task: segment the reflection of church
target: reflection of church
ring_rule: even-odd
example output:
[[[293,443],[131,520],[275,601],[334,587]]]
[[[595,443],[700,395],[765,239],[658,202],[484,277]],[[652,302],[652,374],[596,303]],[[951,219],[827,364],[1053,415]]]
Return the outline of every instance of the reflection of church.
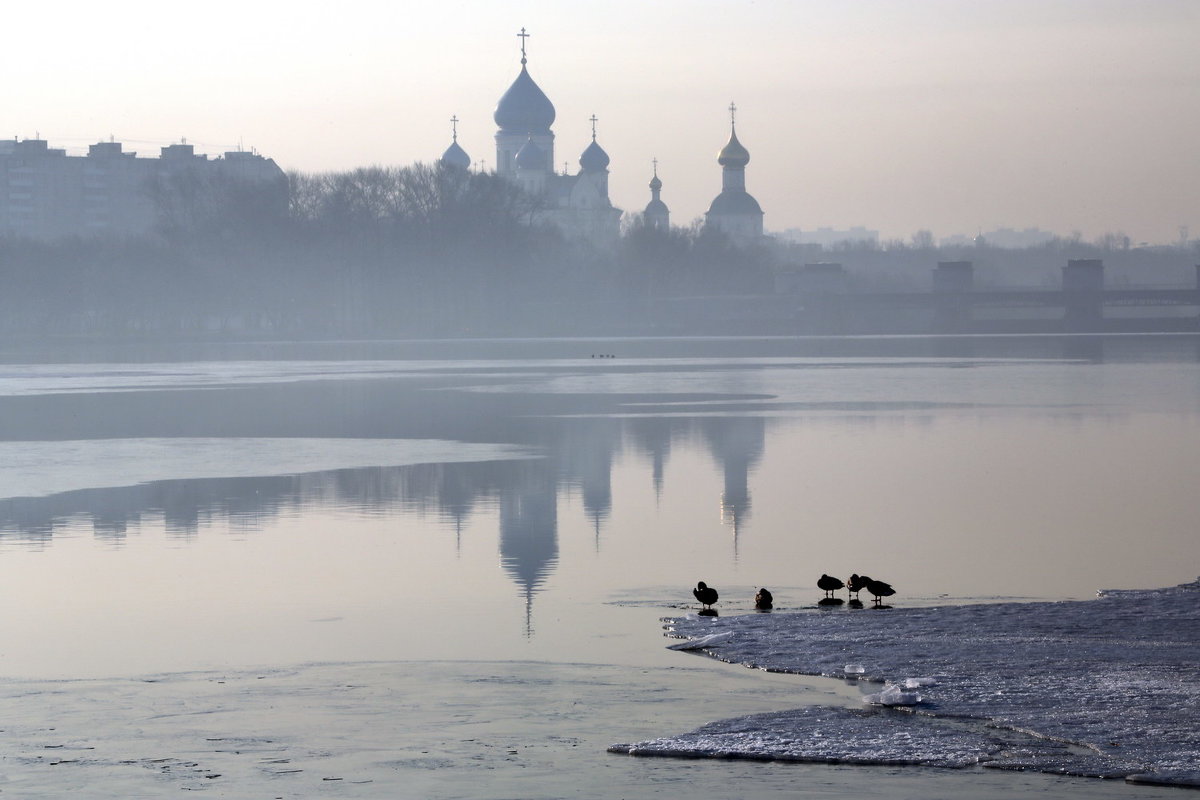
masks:
[[[702,431],[712,454],[722,468],[724,479],[724,490],[721,497],[721,516],[723,521],[733,529],[735,553],[741,528],[749,519],[751,512],[751,497],[749,489],[749,475],[761,459],[765,446],[766,419],[760,417],[712,417],[702,421]]]
[[[125,487],[73,491],[37,498],[0,498],[0,540],[9,537],[25,542],[49,543],[56,534],[90,515],[96,537],[121,538],[131,526],[136,533],[147,516],[160,517],[169,535],[191,540],[207,521],[249,519],[257,526],[285,511],[330,506],[375,514],[387,509],[402,514],[433,509],[460,536],[465,522],[481,507],[499,509],[499,566],[515,586],[525,606],[527,636],[532,634],[533,603],[559,565],[559,494],[577,491],[599,552],[602,528],[613,509],[612,472],[627,442],[646,459],[656,495],[662,490],[666,463],[678,441],[693,446],[699,435],[724,475],[724,489],[720,499],[722,521],[734,527],[735,536],[751,515],[750,477],[763,455],[767,421],[760,417],[706,417],[695,419],[669,416],[601,417],[568,419],[538,442],[546,452],[543,458],[512,461],[453,462],[248,478],[167,480]]]
[[[499,547],[502,567],[521,589],[526,602],[526,635],[532,634],[532,603],[534,595],[553,571],[558,557],[557,487],[554,472],[539,460],[509,466],[520,475],[515,482],[502,493],[500,505],[500,538]]]
[[[608,181],[610,158],[597,141],[596,116],[591,116],[592,140],[578,157],[579,171],[571,175],[565,161],[562,172],[555,172],[554,134],[551,127],[557,115],[553,104],[528,73],[525,41],[529,35],[521,28],[521,72],[500,99],[492,116],[497,125],[495,173],[513,182],[542,202],[536,217],[555,226],[566,235],[603,245],[617,241],[622,212],[610,202]],[[706,223],[737,241],[750,242],[763,235],[763,213],[757,201],[745,190],[745,169],[750,157],[748,151],[737,139],[734,118],[735,107],[731,104],[731,137],[717,157],[722,169],[722,189],[705,215]],[[655,162],[650,184],[651,198],[642,215],[647,227],[669,229],[669,209],[660,197],[663,185]],[[452,142],[440,159],[442,165],[469,170],[472,159],[457,142],[457,120],[455,116]]]

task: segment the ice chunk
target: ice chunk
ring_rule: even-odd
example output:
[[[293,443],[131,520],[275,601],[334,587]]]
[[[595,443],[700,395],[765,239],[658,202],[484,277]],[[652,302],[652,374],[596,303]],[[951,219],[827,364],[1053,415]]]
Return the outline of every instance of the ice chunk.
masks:
[[[844,665],[844,674],[851,677],[864,675],[865,671],[865,667],[861,664],[852,663]]]
[[[731,639],[734,635],[732,631],[725,631],[691,639],[673,644],[668,645],[668,649],[679,650],[689,650],[700,649],[719,645]]]
[[[922,700],[920,693],[912,689],[904,688],[895,684],[888,684],[879,692],[862,696],[862,702],[874,705],[898,706],[918,705]]]
[[[931,686],[936,686],[939,682],[938,678],[934,677],[912,677],[906,678],[899,682],[899,685],[908,689],[914,689]]]

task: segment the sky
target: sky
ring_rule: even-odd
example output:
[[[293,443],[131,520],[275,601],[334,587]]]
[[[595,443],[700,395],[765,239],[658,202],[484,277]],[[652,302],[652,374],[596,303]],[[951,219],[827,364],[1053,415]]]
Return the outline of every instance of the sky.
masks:
[[[450,116],[459,117],[459,143],[484,168],[494,166],[494,105],[519,72],[519,29],[528,29],[529,72],[557,107],[555,162],[575,172],[596,115],[598,140],[611,157],[610,193],[615,205],[633,212],[645,207],[654,158],[675,225],[699,219],[721,187],[716,154],[729,137],[729,104],[736,101],[738,137],[751,153],[746,188],[761,202],[768,231],[863,225],[896,239],[927,228],[938,238],[1005,227],[1036,227],[1091,239],[1119,230],[1136,242],[1177,243],[1182,225],[1200,239],[1200,54],[1200,1],[1191,0],[611,0],[599,4],[528,1],[273,3],[216,0],[193,6],[134,0],[118,4],[69,1],[53,4],[17,3],[5,11],[6,45],[0,49],[0,138],[43,138],[74,153],[112,136],[143,156],[184,138],[205,153],[252,148],[287,170],[319,172],[436,160],[450,142]]]

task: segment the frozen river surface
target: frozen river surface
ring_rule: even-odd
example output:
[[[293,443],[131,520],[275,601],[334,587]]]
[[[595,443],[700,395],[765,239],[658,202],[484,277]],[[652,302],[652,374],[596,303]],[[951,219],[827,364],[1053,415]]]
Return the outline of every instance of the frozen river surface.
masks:
[[[891,708],[808,707],[715,722],[684,734],[612,747],[631,754],[956,767],[978,764],[998,769],[1027,770],[1200,787],[1200,581],[1161,590],[1103,592],[1097,600],[870,610],[837,609],[817,612],[744,615],[722,619],[693,615],[668,621],[669,635],[692,638],[732,632],[701,651],[723,660],[765,670],[840,677],[864,667],[859,680],[884,681],[895,687],[915,686],[914,704]]]
[[[1195,586],[1077,603],[1102,588],[1169,587],[1197,577],[1195,477],[1200,471],[1200,339],[1194,336],[865,337],[681,340],[59,345],[0,352],[0,730],[0,797],[158,798],[187,790],[223,797],[628,798],[893,798],[1147,800],[1180,796],[1180,789],[1075,776],[1144,774],[1182,784],[1194,776]],[[888,578],[899,590],[890,612],[817,611],[817,575],[854,570]],[[721,588],[721,621],[679,621],[678,635],[729,632],[718,661],[664,649],[658,619],[695,610],[689,590],[701,578]],[[863,704],[880,679],[932,678],[908,711]],[[637,750],[743,758],[632,758],[607,752],[608,745],[699,729]],[[775,614],[745,616],[762,585],[775,592]],[[846,663],[861,663],[867,680],[841,681]],[[743,661],[793,674],[744,669]]]

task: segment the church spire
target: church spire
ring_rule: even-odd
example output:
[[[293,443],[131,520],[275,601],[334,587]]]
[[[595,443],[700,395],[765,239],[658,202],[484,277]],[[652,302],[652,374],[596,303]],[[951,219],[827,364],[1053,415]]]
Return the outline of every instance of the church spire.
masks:
[[[521,53],[521,66],[519,74],[498,102],[493,117],[499,129],[496,134],[497,158],[497,174],[510,175],[515,173],[517,166],[515,160],[518,153],[531,138],[545,156],[545,170],[553,171],[554,157],[554,135],[551,128],[556,116],[553,104],[531,77],[527,69],[527,53],[526,40],[530,35],[524,27],[517,35],[520,39]]]
[[[648,185],[653,196],[643,212],[643,217],[646,225],[651,228],[664,231],[669,230],[669,209],[660,197],[662,182],[657,173],[657,158],[653,158],[652,162],[653,168],[653,176]]]
[[[452,142],[440,158],[440,163],[446,166],[460,168],[464,170],[468,170],[471,164],[471,160],[469,156],[457,142],[457,123],[459,120],[455,114],[450,119],[452,127]]]
[[[579,162],[583,172],[606,172],[611,159],[596,140],[596,124],[598,119],[594,113],[589,119],[592,127],[592,141],[580,156]],[[605,193],[608,187],[605,185]]]
[[[732,169],[744,169],[750,159],[749,151],[738,141],[736,134],[736,106],[732,101],[728,109],[730,113],[731,127],[730,139],[718,154],[718,163],[727,170]]]
[[[763,213],[758,203],[745,189],[746,167],[750,159],[749,151],[741,144],[736,135],[736,105],[731,102],[729,107],[731,131],[729,140],[719,152],[717,159],[722,168],[722,191],[713,201],[706,215],[706,221],[734,239],[752,242],[762,236],[762,223]]]

